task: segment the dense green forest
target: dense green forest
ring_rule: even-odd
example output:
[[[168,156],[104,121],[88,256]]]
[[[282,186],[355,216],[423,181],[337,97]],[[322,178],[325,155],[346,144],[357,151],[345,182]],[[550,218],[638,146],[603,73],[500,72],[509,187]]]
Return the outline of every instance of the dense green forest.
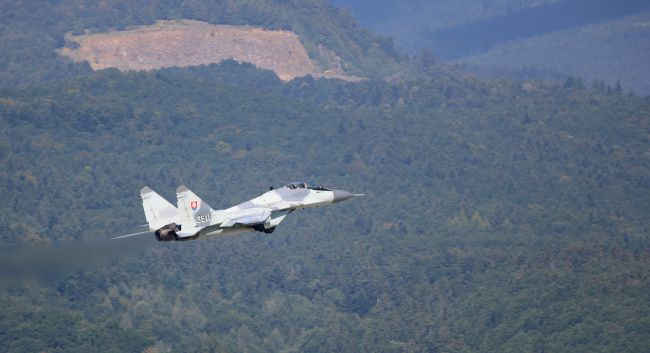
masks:
[[[512,76],[551,77],[561,81],[483,80],[444,65],[429,52],[412,59],[395,51],[390,40],[360,29],[350,13],[327,5],[324,0],[112,1],[0,1],[0,268],[0,351],[5,352],[606,352],[649,352],[650,340],[650,98],[639,97],[599,75],[594,81],[533,67],[510,65],[500,69]],[[342,56],[347,72],[371,79],[355,83],[306,77],[283,83],[272,72],[229,61],[217,65],[125,73],[111,69],[96,72],[57,56],[54,49],[67,45],[64,33],[98,32],[178,18],[296,31],[314,59],[318,60],[318,44],[325,44]],[[273,186],[302,181],[368,194],[354,201],[292,213],[273,234],[251,233],[202,241],[158,243],[152,237],[109,240],[113,236],[139,231],[145,220],[138,191],[146,184],[174,202],[176,187],[184,183],[215,208],[227,207],[256,196]],[[529,0],[430,2],[414,0],[403,4],[420,6],[414,25],[434,9],[441,14],[431,26],[456,26],[529,8]],[[381,0],[374,14],[387,24],[395,2]],[[643,32],[628,32],[642,44]]]
[[[598,83],[593,87],[573,78],[561,85],[516,81],[489,81],[453,76],[394,83],[371,81],[356,83],[306,78],[281,84],[273,73],[230,62],[219,65],[138,73],[102,71],[90,76],[38,86],[0,89],[0,181],[2,248],[15,252],[21,245],[103,238],[130,232],[144,221],[138,191],[145,183],[173,201],[175,187],[184,183],[214,207],[225,207],[258,195],[269,187],[298,179],[367,193],[368,197],[330,207],[293,213],[272,235],[253,233],[196,242],[151,243],[146,251],[38,280],[7,284],[0,289],[0,346],[4,352],[138,351],[157,352],[362,352],[644,352],[650,347],[649,270],[650,152],[648,148],[650,101]]]

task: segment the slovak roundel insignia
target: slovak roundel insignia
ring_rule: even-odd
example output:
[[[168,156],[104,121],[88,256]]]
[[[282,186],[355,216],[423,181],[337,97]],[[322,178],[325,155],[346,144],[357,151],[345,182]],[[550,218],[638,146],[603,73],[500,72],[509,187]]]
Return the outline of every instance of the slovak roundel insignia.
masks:
[[[192,209],[194,211],[198,209],[198,201],[191,201],[190,204],[190,206]]]

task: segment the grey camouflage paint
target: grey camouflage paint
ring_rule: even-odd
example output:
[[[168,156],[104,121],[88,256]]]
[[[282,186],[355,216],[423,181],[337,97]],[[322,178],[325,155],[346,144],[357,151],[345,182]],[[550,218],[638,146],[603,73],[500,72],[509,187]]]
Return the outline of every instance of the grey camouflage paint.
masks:
[[[197,239],[232,234],[249,231],[262,231],[268,233],[272,232],[276,226],[280,224],[288,214],[297,209],[316,207],[343,201],[355,196],[363,196],[340,190],[332,190],[320,187],[312,188],[305,183],[293,183],[286,186],[268,191],[257,197],[227,209],[214,210],[184,185],[177,188],[177,207],[173,206],[163,198],[148,187],[144,187],[141,191],[145,213],[150,230],[159,232],[164,225],[166,231],[173,230],[173,240]]]

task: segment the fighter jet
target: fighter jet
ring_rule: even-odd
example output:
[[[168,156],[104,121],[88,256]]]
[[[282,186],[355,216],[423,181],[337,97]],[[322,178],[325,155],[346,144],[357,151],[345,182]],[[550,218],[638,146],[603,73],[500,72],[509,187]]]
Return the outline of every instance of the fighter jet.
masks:
[[[363,194],[355,194],[341,190],[334,190],[323,187],[313,187],[303,182],[292,183],[277,189],[272,188],[258,197],[226,209],[214,210],[184,185],[177,188],[176,192],[177,200],[177,208],[147,186],[140,191],[149,231],[126,235],[114,239],[151,232],[155,233],[155,238],[159,241],[180,241],[201,239],[250,231],[272,233],[279,224],[292,212],[299,209],[323,206],[343,201],[356,196],[363,196]]]

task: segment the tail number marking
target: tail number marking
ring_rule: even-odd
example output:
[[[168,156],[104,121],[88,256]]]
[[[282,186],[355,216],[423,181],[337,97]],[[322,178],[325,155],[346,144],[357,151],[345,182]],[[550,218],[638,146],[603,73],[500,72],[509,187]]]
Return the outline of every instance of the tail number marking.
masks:
[[[208,222],[211,220],[211,215],[208,213],[209,214],[205,214],[197,215],[196,218],[197,223],[201,223]]]

